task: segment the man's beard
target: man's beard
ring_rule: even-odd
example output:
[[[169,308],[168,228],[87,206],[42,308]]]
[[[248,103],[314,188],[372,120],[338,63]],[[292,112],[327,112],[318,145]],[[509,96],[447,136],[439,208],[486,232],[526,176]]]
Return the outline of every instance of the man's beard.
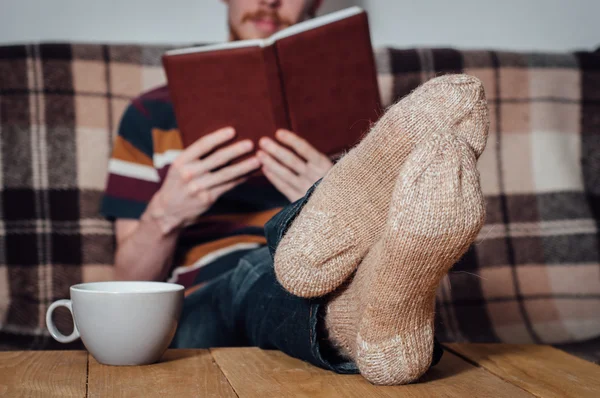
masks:
[[[280,30],[287,27],[292,25],[294,23],[292,21],[281,16],[279,14],[277,11],[271,10],[259,9],[258,11],[244,14],[241,19],[241,24],[251,21],[259,19],[268,19],[274,21],[278,26]],[[232,41],[243,40],[240,34],[236,30],[231,22],[229,22],[230,37]]]

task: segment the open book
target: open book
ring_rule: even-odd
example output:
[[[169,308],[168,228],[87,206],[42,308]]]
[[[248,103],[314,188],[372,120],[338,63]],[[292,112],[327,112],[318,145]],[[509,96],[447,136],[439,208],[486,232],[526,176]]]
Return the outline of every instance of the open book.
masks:
[[[248,40],[168,51],[163,57],[168,84],[184,146],[188,146],[202,136],[225,126],[233,126],[237,132],[236,140],[251,138],[256,143],[261,136],[273,136],[277,128],[286,128],[300,135],[323,153],[334,156],[352,147],[376,120],[380,112],[380,102],[374,61],[366,12],[357,6],[302,22],[282,30],[263,40]]]

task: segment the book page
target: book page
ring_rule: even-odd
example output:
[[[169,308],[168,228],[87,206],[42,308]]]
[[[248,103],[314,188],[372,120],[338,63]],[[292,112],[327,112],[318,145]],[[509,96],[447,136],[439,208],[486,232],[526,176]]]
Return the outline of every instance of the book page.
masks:
[[[266,40],[256,39],[251,40],[242,40],[231,42],[226,42],[222,43],[203,46],[192,47],[172,50],[166,52],[165,55],[170,56],[187,54],[204,52],[224,50],[240,48],[251,47],[264,47],[263,42]]]

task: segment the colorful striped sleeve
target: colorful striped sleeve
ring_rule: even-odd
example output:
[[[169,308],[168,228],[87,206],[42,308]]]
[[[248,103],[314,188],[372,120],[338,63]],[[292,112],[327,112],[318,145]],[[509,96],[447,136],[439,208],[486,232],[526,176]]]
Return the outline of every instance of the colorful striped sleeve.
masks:
[[[153,196],[158,190],[160,186],[160,178],[153,161],[152,119],[139,100],[135,100],[127,109],[122,117],[117,136],[114,143],[112,156],[109,161],[107,183],[101,206],[101,214],[110,219],[126,218],[139,220]]]

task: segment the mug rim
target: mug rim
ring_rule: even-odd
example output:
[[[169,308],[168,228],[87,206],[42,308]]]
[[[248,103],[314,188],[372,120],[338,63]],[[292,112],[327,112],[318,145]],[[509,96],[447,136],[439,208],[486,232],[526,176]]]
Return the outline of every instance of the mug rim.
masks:
[[[186,288],[182,285],[168,282],[148,281],[100,281],[96,282],[85,282],[70,286],[70,292],[90,293],[95,294],[110,294],[112,295],[117,294],[121,295],[136,294],[162,294],[180,292]],[[107,289],[108,290],[92,289],[87,289],[84,287],[96,285],[105,286],[112,284],[115,285],[138,285],[153,286],[156,288],[144,288],[144,290],[137,290],[133,289],[128,291],[123,291]]]

